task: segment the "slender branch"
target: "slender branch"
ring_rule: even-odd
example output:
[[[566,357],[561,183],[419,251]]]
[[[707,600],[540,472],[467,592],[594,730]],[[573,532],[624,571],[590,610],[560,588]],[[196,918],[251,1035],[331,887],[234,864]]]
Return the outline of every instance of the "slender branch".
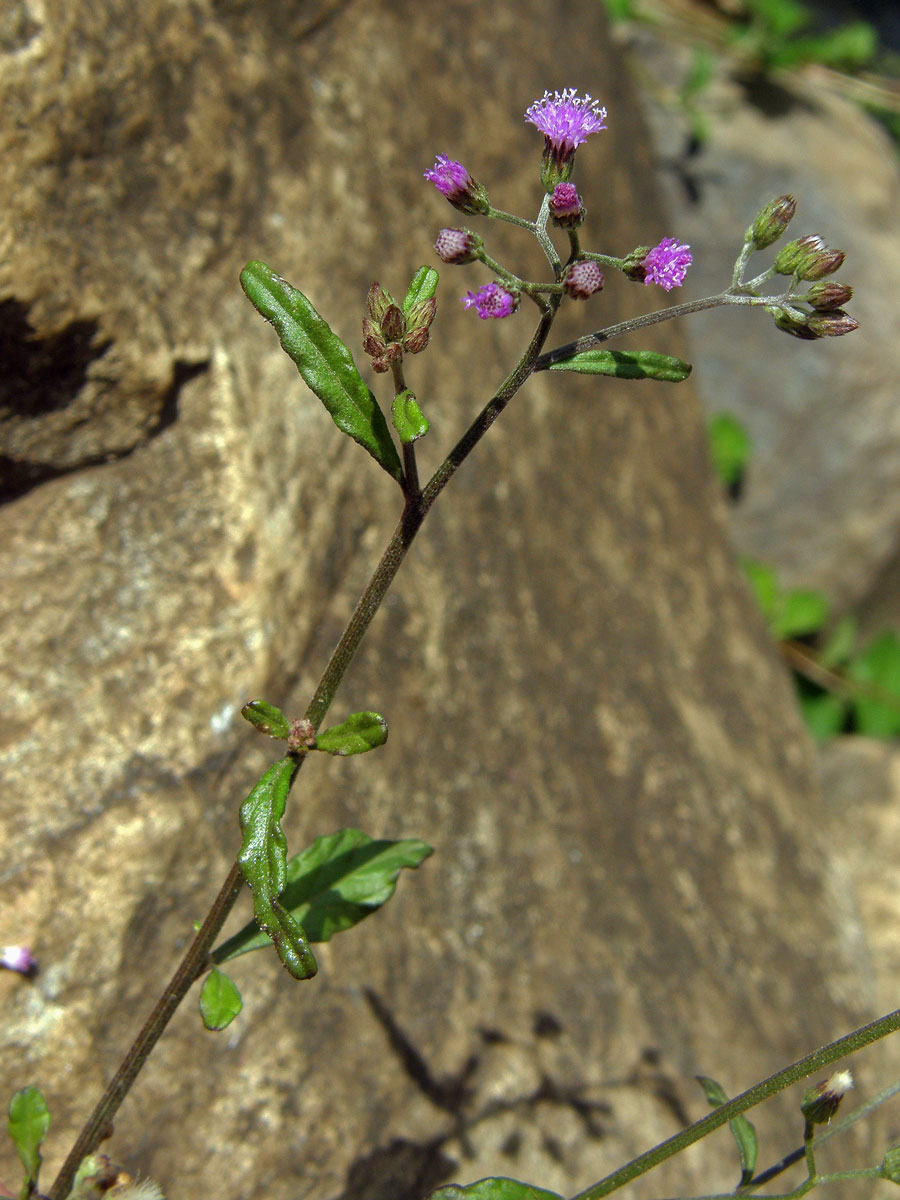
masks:
[[[545,370],[555,363],[565,360],[575,354],[592,348],[605,342],[659,323],[722,305],[732,304],[745,305],[765,305],[778,302],[779,297],[758,297],[724,292],[719,294],[677,305],[621,322],[590,334],[540,355],[534,367],[535,371]]]
[[[453,475],[532,372],[557,310],[558,299],[541,319],[525,353],[419,495],[409,495],[399,523],[332,656],[304,716],[318,729],[341,681],[427,513]],[[66,1200],[79,1164],[109,1134],[113,1118],[167,1024],[197,978],[205,971],[213,944],[244,886],[244,876],[235,862],[228,875],[203,924],[73,1146],[48,1193],[48,1200]]]
[[[65,1200],[71,1189],[75,1174],[83,1158],[92,1153],[111,1131],[112,1119],[180,1003],[194,982],[206,967],[210,950],[245,883],[243,875],[236,862],[232,867],[203,924],[151,1013],[79,1135],[63,1164],[48,1195],[48,1200]]]
[[[764,1080],[716,1109],[705,1117],[641,1155],[576,1196],[573,1200],[598,1200],[655,1167],[741,1114],[796,1082],[854,1052],[900,1029],[900,1008],[858,1029],[806,1056]]]

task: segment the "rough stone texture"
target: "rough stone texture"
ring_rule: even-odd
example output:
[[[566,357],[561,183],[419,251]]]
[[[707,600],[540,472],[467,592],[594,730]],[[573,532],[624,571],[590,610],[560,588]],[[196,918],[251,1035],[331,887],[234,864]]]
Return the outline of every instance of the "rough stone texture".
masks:
[[[397,290],[429,254],[428,237],[451,213],[420,177],[437,150],[463,158],[509,209],[536,209],[538,138],[517,116],[544,87],[576,83],[610,103],[610,132],[583,153],[578,175],[605,247],[620,250],[667,230],[654,200],[646,136],[592,4],[448,5],[437,22],[413,4],[123,3],[72,5],[17,4],[2,29],[3,170],[0,288],[11,369],[4,397],[4,505],[0,542],[4,642],[1,941],[33,944],[45,968],[35,984],[1,976],[4,1081],[41,1084],[53,1109],[48,1180],[211,897],[237,846],[236,804],[273,753],[235,714],[255,694],[300,711],[399,511],[396,490],[309,398],[235,284],[243,261],[260,255],[297,282],[356,348],[362,296],[375,275]],[[700,412],[687,389],[535,379],[436,507],[339,697],[336,712],[376,706],[390,718],[392,739],[378,756],[308,764],[286,824],[291,846],[350,823],[377,835],[425,837],[438,851],[379,916],[320,952],[320,977],[300,987],[267,955],[235,963],[246,1011],[221,1037],[201,1033],[193,999],[176,1018],[118,1119],[109,1150],[177,1196],[417,1198],[438,1181],[500,1172],[573,1192],[704,1110],[691,1076],[703,1070],[736,1091],[870,1013],[872,983],[816,835],[822,815],[809,749],[786,682],[734,564],[708,465]],[[447,270],[435,348],[409,369],[434,421],[422,469],[458,434],[528,335],[528,314],[495,326],[472,322],[454,299],[476,276]],[[734,1182],[726,1140],[633,1190],[638,1196]],[[616,318],[659,301],[649,290],[611,280],[603,300]],[[797,1133],[778,1103],[761,1119],[780,1155]],[[490,236],[526,264],[521,235]],[[682,348],[666,326],[654,330],[654,348]],[[4,1146],[0,1177],[17,1178]]]
[[[699,100],[709,119],[709,139],[694,157],[685,158],[686,122],[672,99],[691,62],[688,42],[641,28],[634,45],[643,73],[668,84],[665,89],[647,89],[646,100],[673,229],[698,249],[690,282],[692,297],[719,292],[730,277],[742,233],[764,202],[788,191],[799,201],[790,236],[814,231],[848,255],[838,277],[857,289],[850,308],[862,327],[851,336],[821,344],[800,344],[783,334],[773,339],[771,321],[762,315],[716,310],[691,317],[688,328],[699,393],[708,412],[733,412],[748,427],[754,452],[732,523],[740,550],[777,567],[786,585],[821,588],[839,611],[860,604],[874,588],[880,597],[879,615],[900,624],[895,560],[900,552],[900,415],[896,383],[900,366],[894,281],[900,272],[900,171],[895,146],[882,128],[859,106],[836,94],[827,73],[783,74],[767,82],[741,80],[727,54],[716,58],[712,81]],[[769,264],[773,250],[751,258],[751,274]]]

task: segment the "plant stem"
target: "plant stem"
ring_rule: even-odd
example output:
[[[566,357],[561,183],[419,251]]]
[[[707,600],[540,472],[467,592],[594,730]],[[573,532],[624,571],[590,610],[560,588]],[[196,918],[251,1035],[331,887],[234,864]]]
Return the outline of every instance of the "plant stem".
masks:
[[[549,331],[559,303],[558,299],[540,320],[525,353],[419,495],[408,495],[404,511],[378,565],[330,659],[305,715],[318,730],[338,687],[428,511],[453,475],[533,371],[535,364]],[[203,924],[73,1146],[48,1193],[48,1200],[66,1200],[81,1160],[93,1152],[111,1130],[113,1118],[167,1024],[192,985],[207,966],[212,946],[245,884],[243,875],[236,862],[232,867]]]
[[[739,1115],[798,1081],[852,1053],[900,1029],[900,1008],[854,1031],[797,1061],[719,1107],[705,1117],[641,1155],[576,1196],[573,1200],[599,1200],[686,1148]]]

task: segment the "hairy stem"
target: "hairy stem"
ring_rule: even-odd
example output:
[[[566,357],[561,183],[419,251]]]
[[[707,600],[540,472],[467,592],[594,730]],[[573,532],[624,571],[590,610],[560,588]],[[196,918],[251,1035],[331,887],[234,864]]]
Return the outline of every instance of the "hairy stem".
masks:
[[[428,511],[456,471],[530,375],[550,329],[558,304],[558,298],[540,321],[525,353],[419,495],[408,495],[404,511],[380,561],[330,659],[305,715],[318,730],[338,687]],[[159,1038],[187,992],[207,966],[212,946],[240,893],[244,882],[243,874],[234,863],[201,928],[73,1146],[48,1193],[48,1200],[66,1200],[81,1159],[92,1153],[111,1130],[113,1118]]]

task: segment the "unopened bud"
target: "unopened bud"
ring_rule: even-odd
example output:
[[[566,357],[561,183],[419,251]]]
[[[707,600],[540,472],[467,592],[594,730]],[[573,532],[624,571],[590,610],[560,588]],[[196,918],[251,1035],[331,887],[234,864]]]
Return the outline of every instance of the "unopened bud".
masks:
[[[385,342],[379,327],[369,317],[364,317],[362,322],[363,332],[363,348],[366,354],[374,358],[379,357],[383,354],[385,347]]]
[[[389,307],[397,304],[389,292],[376,281],[371,286],[367,295],[366,306],[366,315],[379,327]]]
[[[773,200],[763,208],[745,234],[745,242],[760,250],[770,246],[782,236],[796,211],[796,202],[793,196],[783,195]]]
[[[486,189],[473,178],[462,164],[442,155],[437,155],[433,168],[424,173],[425,178],[434,184],[437,189],[455,208],[467,214],[488,213],[490,206]]]
[[[817,337],[833,337],[842,336],[859,328],[859,322],[841,309],[831,311],[815,313],[809,317],[807,324],[808,329]]]
[[[809,1126],[828,1123],[837,1111],[843,1096],[854,1086],[851,1072],[845,1069],[836,1072],[827,1080],[807,1089],[801,1101],[801,1110]]]
[[[585,212],[581,198],[575,186],[568,182],[558,182],[554,188],[549,200],[549,211],[554,222],[558,227],[573,229],[578,227],[585,220]]]
[[[479,251],[483,245],[482,239],[470,231],[465,229],[443,228],[439,233],[434,244],[434,248],[439,258],[445,263],[457,265],[473,261],[477,259]]]
[[[645,282],[647,272],[644,262],[652,247],[646,246],[638,246],[622,259],[622,269],[625,276],[629,279],[636,282]]]
[[[843,264],[845,256],[843,252],[830,250],[818,235],[807,235],[787,244],[775,258],[774,268],[777,273],[784,275],[795,275],[800,279],[810,281],[816,280],[833,273]]]
[[[395,304],[390,304],[381,319],[380,324],[380,330],[386,342],[399,342],[404,336],[406,322],[401,308]]]
[[[798,338],[805,340],[815,340],[817,335],[809,330],[808,325],[809,316],[797,309],[778,306],[766,306],[766,311],[772,315],[777,328]]]
[[[816,282],[807,291],[806,300],[812,307],[821,312],[834,310],[843,307],[852,298],[853,292],[852,287],[833,282]]]
[[[594,260],[581,259],[574,262],[568,267],[563,283],[566,294],[575,299],[586,299],[601,290],[604,285],[604,278],[599,266]]]

